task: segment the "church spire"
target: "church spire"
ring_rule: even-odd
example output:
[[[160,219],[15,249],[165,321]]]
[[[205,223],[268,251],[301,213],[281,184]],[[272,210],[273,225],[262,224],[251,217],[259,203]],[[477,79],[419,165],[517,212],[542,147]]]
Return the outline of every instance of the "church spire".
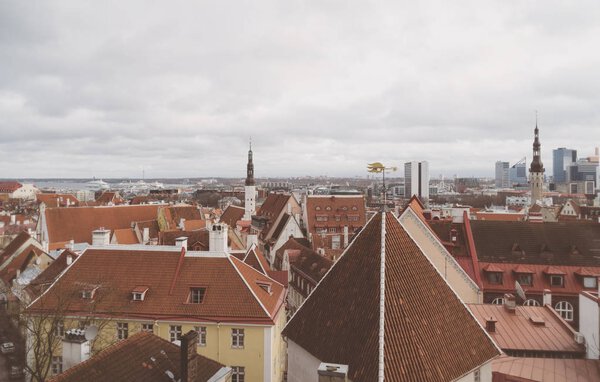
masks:
[[[539,130],[537,120],[537,112],[536,114],[536,125],[534,131],[533,154],[533,160],[530,167],[530,173],[543,173],[545,170],[542,163],[541,158],[541,145],[539,139]]]
[[[247,170],[247,175],[245,183],[246,186],[253,186],[255,185],[254,174],[253,155],[251,143],[251,139],[250,138],[248,155]]]

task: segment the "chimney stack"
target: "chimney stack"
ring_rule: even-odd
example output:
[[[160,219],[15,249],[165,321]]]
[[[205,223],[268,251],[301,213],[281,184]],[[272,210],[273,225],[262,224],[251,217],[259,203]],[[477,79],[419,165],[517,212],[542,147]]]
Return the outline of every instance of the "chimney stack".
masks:
[[[516,300],[514,295],[512,294],[505,294],[504,297],[504,308],[510,313],[514,314],[516,311]]]
[[[81,329],[72,329],[67,331],[62,341],[62,353],[63,371],[64,371],[90,358],[90,342],[85,337],[85,330]]]
[[[343,248],[345,248],[348,246],[349,242],[349,237],[348,226],[344,226],[343,229],[343,236],[344,244]]]
[[[179,237],[175,239],[176,246],[180,248],[184,248],[187,249],[188,238],[183,236],[184,237]]]
[[[318,382],[348,382],[348,365],[335,364],[329,363],[321,363],[318,368]]]
[[[110,244],[110,230],[107,230],[102,227],[101,228],[96,230],[92,231],[92,245],[95,246],[106,246]]]
[[[144,245],[148,244],[150,240],[149,233],[149,227],[144,227],[143,229],[142,238],[142,242]]]
[[[227,252],[228,234],[228,226],[222,222],[213,224],[209,233],[209,252]]]
[[[486,330],[490,333],[494,333],[496,330],[496,324],[497,320],[496,320],[492,317],[488,318],[490,319],[486,319]]]
[[[11,214],[10,217],[10,223],[11,225],[15,225],[16,223],[16,216],[15,214]]]
[[[453,228],[450,232],[450,238],[452,243],[456,243],[457,241],[457,230]]]
[[[186,219],[182,218],[180,218],[179,227],[179,229],[184,230],[185,230],[185,223]]]
[[[253,244],[256,248],[258,245],[258,236],[255,234],[249,234],[247,235],[246,250],[249,250],[252,246]]]
[[[552,306],[552,295],[550,290],[548,289],[544,289],[543,292],[543,300],[542,304],[543,306],[547,305]]]
[[[66,259],[66,263],[67,265],[71,265],[73,261],[73,257],[72,254],[68,253],[67,252]]]
[[[181,382],[193,382],[197,380],[198,376],[197,364],[196,360],[197,356],[198,332],[191,330],[181,338],[180,350],[181,352],[180,358],[181,362]]]

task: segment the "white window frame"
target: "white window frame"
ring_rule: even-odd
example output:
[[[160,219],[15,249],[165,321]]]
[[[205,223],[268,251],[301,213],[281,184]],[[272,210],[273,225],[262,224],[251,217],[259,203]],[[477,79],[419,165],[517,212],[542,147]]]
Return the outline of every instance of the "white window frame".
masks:
[[[583,287],[586,289],[594,289],[598,287],[597,278],[597,277],[590,276],[586,276],[584,277],[583,278]],[[593,286],[586,285],[586,281],[592,281]]]
[[[57,375],[62,373],[63,371],[63,361],[62,356],[52,356],[51,363],[51,371],[53,375]]]
[[[231,382],[245,382],[245,367],[241,366],[232,366],[232,375]]]
[[[142,323],[141,327],[141,331],[143,332],[147,332],[152,333],[154,332],[154,324],[152,323]]]
[[[206,326],[195,326],[194,329],[198,334],[198,346],[204,347],[206,346],[207,336],[207,330]]]
[[[550,275],[550,285],[553,287],[564,287],[564,281],[565,283],[564,276],[560,275],[559,275]],[[555,280],[559,281],[559,283],[555,283]]]
[[[566,301],[559,301],[555,306],[555,311],[566,321],[573,321],[574,311],[573,305],[570,303]]]
[[[504,298],[500,297],[496,298],[491,302],[491,304],[498,305],[504,305],[505,301]]]
[[[243,349],[245,345],[245,332],[243,328],[232,328],[231,331],[231,336],[232,340],[231,345],[232,348],[241,349]]]
[[[174,342],[175,341],[180,340],[180,339],[182,335],[182,326],[180,325],[170,325],[169,329],[170,341],[170,342]]]
[[[124,322],[117,322],[117,339],[122,340],[127,339],[128,337],[128,323]]]
[[[54,335],[57,337],[64,338],[64,321],[60,320],[55,322]]]
[[[523,306],[541,306],[541,305],[537,300],[533,299],[526,299],[528,300],[524,301]]]
[[[203,302],[206,295],[206,288],[204,287],[190,287],[189,303],[194,304],[200,304]]]

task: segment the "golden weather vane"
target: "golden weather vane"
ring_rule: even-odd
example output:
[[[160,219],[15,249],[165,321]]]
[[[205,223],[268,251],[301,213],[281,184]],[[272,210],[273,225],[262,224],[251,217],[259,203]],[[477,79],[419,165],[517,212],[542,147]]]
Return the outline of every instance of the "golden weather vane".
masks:
[[[393,166],[391,167],[387,167],[382,164],[383,163],[378,162],[374,162],[374,163],[367,164],[367,171],[373,173],[382,173],[383,179],[383,186],[384,204],[388,203],[387,202],[386,198],[387,194],[385,184],[385,174],[386,170],[389,171],[397,171],[397,167]]]

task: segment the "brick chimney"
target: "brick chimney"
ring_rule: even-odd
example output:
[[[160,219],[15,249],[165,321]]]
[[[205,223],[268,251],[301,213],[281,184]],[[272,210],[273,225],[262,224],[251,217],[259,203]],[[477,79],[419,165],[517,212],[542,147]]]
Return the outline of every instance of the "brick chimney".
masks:
[[[181,353],[180,357],[181,363],[181,382],[193,382],[197,380],[198,373],[196,360],[197,356],[198,334],[196,331],[191,330],[188,333],[181,337],[181,344],[180,349]]]
[[[214,223],[209,232],[209,252],[223,252],[227,251],[228,233],[228,226],[223,223]]]
[[[516,300],[514,295],[512,294],[505,294],[504,297],[504,308],[509,312],[513,314],[516,312]]]
[[[490,317],[486,319],[486,330],[490,333],[494,333],[496,330],[496,322],[498,321],[493,318],[495,317]]]

